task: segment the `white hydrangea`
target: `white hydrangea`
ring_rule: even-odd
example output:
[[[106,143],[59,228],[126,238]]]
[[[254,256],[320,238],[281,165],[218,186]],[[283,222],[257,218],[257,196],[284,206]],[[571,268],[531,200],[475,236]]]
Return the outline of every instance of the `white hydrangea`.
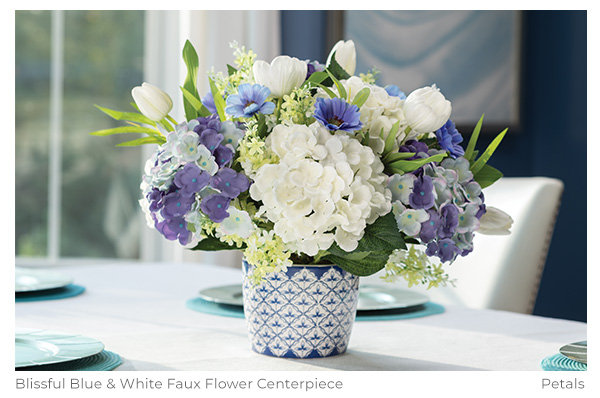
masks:
[[[349,95],[348,102],[352,102],[356,94],[361,90],[366,87],[370,89],[370,94],[367,100],[360,109],[360,120],[363,125],[363,131],[369,131],[369,135],[370,139],[369,146],[378,154],[382,153],[384,145],[384,140],[395,123],[399,121],[399,127],[397,141],[397,146],[408,137],[404,134],[404,130],[407,126],[404,114],[403,107],[404,100],[398,97],[389,95],[387,91],[382,87],[372,84],[366,83],[359,77],[353,76],[348,79],[340,81]],[[321,91],[319,95],[328,98],[325,93]],[[337,92],[336,88],[332,87],[333,91]],[[383,130],[383,138],[380,137]]]
[[[365,147],[344,132],[332,135],[329,130],[314,122],[311,126],[299,125],[277,125],[267,139],[265,144],[281,158],[279,164],[267,164],[259,168],[249,192],[253,199],[264,203],[258,211],[274,223],[274,230],[292,250],[314,256],[321,250],[326,250],[335,241],[343,250],[351,251],[356,248],[366,226],[391,210],[391,193],[386,186],[386,177],[383,172],[384,166],[369,147]]]

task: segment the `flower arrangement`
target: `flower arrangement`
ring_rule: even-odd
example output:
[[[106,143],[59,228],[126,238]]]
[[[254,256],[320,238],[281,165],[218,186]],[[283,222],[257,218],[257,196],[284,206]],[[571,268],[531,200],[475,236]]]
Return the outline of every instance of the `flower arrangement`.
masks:
[[[463,139],[451,119],[451,104],[435,85],[421,88],[406,96],[396,85],[377,86],[377,70],[355,76],[356,56],[353,41],[338,41],[324,64],[280,55],[269,63],[256,59],[256,54],[233,43],[235,66],[227,65],[227,73],[208,72],[210,91],[202,97],[197,90],[198,56],[189,40],[182,51],[188,73],[181,90],[186,119],[178,123],[169,114],[174,103],[164,91],[146,83],[132,90],[135,112],[123,112],[97,107],[115,119],[130,122],[125,126],[93,132],[99,136],[133,132],[144,136],[118,145],[157,144],[156,152],[147,160],[141,184],[142,196],[140,203],[149,224],[164,236],[194,250],[242,250],[247,261],[255,266],[253,280],[258,283],[266,274],[282,270],[293,264],[334,263],[354,275],[368,276],[384,269],[386,281],[404,277],[410,285],[423,283],[430,287],[452,283],[442,266],[474,250],[474,233],[507,234],[512,221],[506,213],[486,205],[482,190],[503,176],[487,163],[507,131],[502,131],[482,153],[475,149],[483,117],[476,126],[465,149],[461,146]]]

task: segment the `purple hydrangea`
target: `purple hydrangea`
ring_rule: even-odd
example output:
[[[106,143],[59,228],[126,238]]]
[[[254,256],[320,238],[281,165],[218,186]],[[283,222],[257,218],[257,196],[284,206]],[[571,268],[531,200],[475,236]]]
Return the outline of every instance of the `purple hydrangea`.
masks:
[[[213,115],[206,117],[200,117],[195,120],[199,123],[194,126],[193,130],[201,136],[202,132],[207,129],[214,130],[212,131],[219,132],[221,129],[221,123],[218,116],[213,114]]]
[[[429,215],[429,219],[421,224],[421,228],[419,236],[421,240],[425,243],[431,242],[433,240],[438,237],[438,231],[442,225],[442,220],[440,216],[436,210],[432,209],[426,211]]]
[[[195,119],[198,123],[194,126],[193,131],[199,135],[199,142],[212,152],[220,145],[224,137],[220,133],[222,126],[220,121],[217,115],[212,115],[207,117],[202,117]]]
[[[158,189],[156,188],[152,188],[152,190],[148,193],[146,197],[149,202],[149,207],[150,211],[154,212],[159,211],[162,205],[161,201],[164,195],[164,193]]]
[[[211,178],[210,183],[211,187],[219,190],[224,195],[232,199],[236,198],[242,192],[246,191],[250,185],[248,178],[244,175],[235,171],[230,168],[224,168],[220,170]]]
[[[362,127],[362,123],[360,120],[360,113],[358,107],[355,105],[348,104],[344,99],[338,98],[325,99],[323,98],[317,98],[317,102],[315,106],[314,118],[331,131],[339,131],[337,130],[349,131],[360,130]]]
[[[161,214],[165,219],[169,219],[174,218],[179,216],[183,216],[190,210],[195,198],[183,195],[177,191],[168,194],[163,197],[162,202],[163,205],[161,210]]]
[[[187,163],[184,167],[177,172],[174,178],[174,183],[179,189],[181,195],[190,197],[204,188],[208,184],[210,177],[209,173],[201,169],[193,163]]]
[[[412,160],[416,159],[429,157],[428,152],[429,148],[427,144],[416,140],[408,140],[404,145],[400,146],[398,151],[404,153],[415,153],[415,155],[406,160]]]
[[[412,193],[409,196],[409,202],[410,206],[414,209],[423,209],[427,210],[434,206],[435,202],[435,197],[433,187],[433,183],[431,177],[426,175],[422,175],[414,181]]]
[[[231,199],[224,195],[220,194],[211,194],[203,199],[200,205],[201,210],[214,222],[219,223],[229,216],[229,213],[227,212]]]
[[[325,67],[317,61],[311,61],[313,62],[306,61],[307,65],[307,72],[306,79],[308,79],[313,73],[318,72],[324,71]]]
[[[271,93],[268,87],[257,84],[241,84],[238,88],[238,94],[228,96],[226,102],[227,106],[224,112],[236,117],[252,117],[255,113],[269,114],[273,113],[275,106],[275,103],[266,101]]]
[[[449,238],[453,236],[458,226],[459,222],[458,218],[459,216],[459,210],[457,206],[451,203],[449,203],[442,206],[440,210],[441,220],[441,225],[437,235],[441,238]]]
[[[455,158],[464,155],[465,151],[460,144],[463,140],[463,138],[456,128],[454,123],[452,120],[448,120],[441,128],[436,131],[436,136],[439,144],[441,148],[449,152],[452,157]]]
[[[216,150],[223,140],[223,135],[216,131],[210,128],[208,128],[203,130],[200,134],[200,144],[204,145],[210,152],[214,154],[215,149]]]
[[[426,250],[426,254],[431,257],[435,256],[439,257],[442,262],[453,261],[457,255],[461,253],[461,249],[457,247],[455,243],[452,239],[448,238],[444,238],[437,241],[433,241],[428,244]]]
[[[162,221],[155,224],[155,228],[166,238],[170,240],[178,240],[182,245],[186,245],[190,240],[191,236],[191,232],[187,228],[187,223],[183,217],[179,216],[171,219],[166,219]]]
[[[220,145],[214,150],[213,154],[216,162],[220,169],[229,164],[233,160],[234,153],[228,146]]]

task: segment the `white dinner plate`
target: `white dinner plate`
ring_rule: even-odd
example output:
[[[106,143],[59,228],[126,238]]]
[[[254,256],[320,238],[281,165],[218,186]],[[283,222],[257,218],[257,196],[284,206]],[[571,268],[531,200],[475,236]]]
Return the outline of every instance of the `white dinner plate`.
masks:
[[[357,307],[359,311],[399,309],[421,305],[430,301],[426,295],[406,289],[402,289],[394,286],[376,285],[366,285],[360,287]],[[199,292],[199,296],[203,299],[214,303],[238,306],[243,306],[243,297],[241,285],[235,284],[215,287],[204,289]]]
[[[386,310],[407,308],[424,304],[430,301],[428,296],[408,289],[403,289],[396,286],[388,285],[365,285],[360,287],[357,307],[359,311]]]
[[[581,341],[566,345],[560,348],[559,352],[563,355],[578,362],[582,363],[587,364],[587,341]]]
[[[15,267],[15,292],[30,292],[65,287],[73,282],[73,278],[59,272],[41,269],[35,269],[19,267]]]
[[[238,306],[243,306],[243,297],[242,288],[241,284],[237,284],[231,285],[220,286],[204,289],[199,292],[199,296],[203,299],[214,303],[231,305]]]
[[[17,329],[15,332],[15,368],[51,364],[65,362],[85,358],[100,353],[104,348],[104,344],[97,340],[83,336],[42,330],[26,329]]]

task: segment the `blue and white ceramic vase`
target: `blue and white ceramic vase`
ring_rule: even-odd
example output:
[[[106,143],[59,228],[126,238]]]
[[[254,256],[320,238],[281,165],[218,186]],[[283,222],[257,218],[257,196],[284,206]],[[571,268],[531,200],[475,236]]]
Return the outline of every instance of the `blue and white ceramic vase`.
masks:
[[[277,357],[296,358],[315,358],[332,356],[344,353],[347,348],[355,318],[358,299],[359,278],[334,265],[305,266],[301,265],[288,267],[287,271],[269,274],[258,287],[246,277],[251,274],[253,266],[243,261],[244,277],[243,289],[244,303],[244,311],[252,349],[258,353]]]

